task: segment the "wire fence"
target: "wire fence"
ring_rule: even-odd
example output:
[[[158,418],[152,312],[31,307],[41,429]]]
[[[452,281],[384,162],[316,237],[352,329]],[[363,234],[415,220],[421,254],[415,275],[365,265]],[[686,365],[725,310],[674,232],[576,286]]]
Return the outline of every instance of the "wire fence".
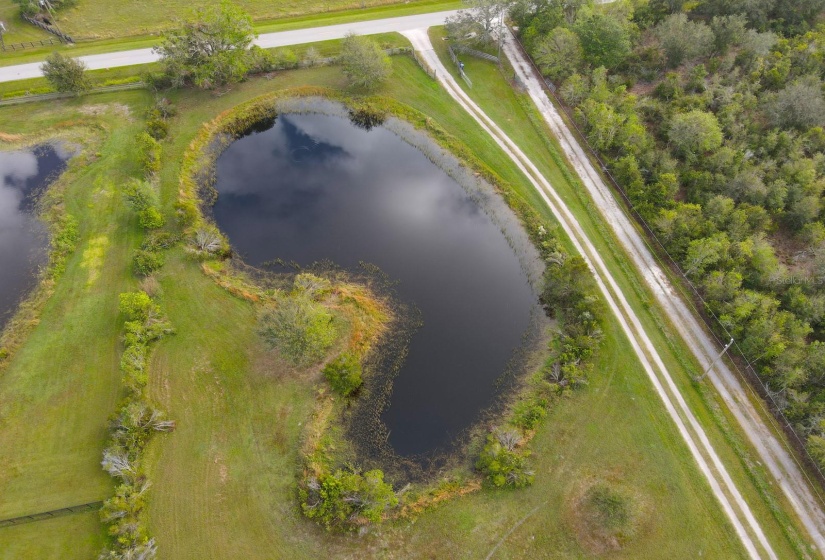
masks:
[[[23,19],[31,24],[36,26],[51,34],[55,35],[63,41],[70,43],[74,43],[73,39],[70,36],[63,33],[55,27],[23,14],[21,14],[22,19]]]
[[[457,44],[452,47],[456,52],[472,56],[498,64],[500,61],[499,57],[485,52],[462,45]]]
[[[50,38],[42,40],[21,42],[22,43],[12,43],[10,44],[0,43],[0,50],[5,51],[11,51],[15,52],[21,50],[53,45],[59,45],[64,42]]]
[[[729,360],[740,377],[759,403],[774,428],[786,434],[788,438],[783,443],[809,483],[821,503],[825,506],[825,498],[820,491],[819,486],[810,479],[808,472],[815,472],[820,483],[825,486],[825,474],[809,452],[804,442],[783,412],[772,391],[760,378],[753,365],[725,325],[713,311],[704,299],[698,289],[682,270],[680,266],[670,254],[651,226],[636,209],[625,191],[610,172],[608,165],[603,161],[596,149],[591,146],[585,134],[579,127],[572,111],[556,93],[556,88],[550,82],[546,81],[519,39],[514,33],[510,33],[516,44],[527,59],[547,92],[566,116],[580,144],[585,146],[590,155],[598,164],[600,172],[620,195],[622,201],[617,204],[629,219],[634,220],[642,226],[646,234],[640,237],[660,265],[676,273],[679,281],[670,283],[681,293],[683,300],[695,311],[707,328],[709,333],[722,349],[727,343],[726,339],[734,339],[735,354],[744,364],[744,372],[736,358]],[[717,329],[727,338],[723,341],[717,334]],[[801,464],[797,458],[801,455],[806,465]],[[652,238],[656,246],[651,245],[646,237]],[[690,294],[684,291],[685,284],[690,288]],[[769,407],[764,406],[767,399],[773,406]],[[795,443],[792,448],[788,440]],[[701,310],[695,303],[701,303]]]
[[[448,45],[448,52],[451,59],[458,69],[460,75],[468,85],[471,89],[473,86],[472,81],[467,75],[464,70],[464,65],[458,58],[454,50],[453,49],[452,45]]]
[[[424,71],[433,79],[437,79],[437,75],[435,70],[431,68],[427,62],[419,55],[417,51],[413,49],[411,52],[413,58]]]
[[[50,93],[27,95],[22,95],[5,99],[0,99],[0,106],[14,105],[32,102],[54,100],[76,97],[76,94],[68,93],[54,92]],[[121,91],[141,89],[146,87],[146,84],[142,82],[131,82],[129,83],[98,87],[87,90],[84,94],[93,93],[101,93]]]
[[[77,513],[81,513],[99,510],[103,506],[103,501],[98,501],[75,506],[67,507],[49,511],[2,520],[0,520],[0,528],[15,526],[27,523],[49,519]]]

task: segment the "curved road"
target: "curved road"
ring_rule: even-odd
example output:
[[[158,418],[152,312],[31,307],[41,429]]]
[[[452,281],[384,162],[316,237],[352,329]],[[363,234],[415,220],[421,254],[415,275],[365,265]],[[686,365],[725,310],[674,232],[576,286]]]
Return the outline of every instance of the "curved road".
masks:
[[[430,13],[367,21],[288,31],[262,34],[255,40],[255,44],[263,48],[271,48],[344,38],[347,33],[352,32],[363,35],[369,35],[392,32],[400,32],[444,24],[445,19],[457,11],[442,11]],[[159,61],[159,56],[150,48],[140,49],[79,57],[89,69],[94,70],[145,64]],[[42,73],[40,69],[41,62],[0,67],[0,83],[40,77]]]

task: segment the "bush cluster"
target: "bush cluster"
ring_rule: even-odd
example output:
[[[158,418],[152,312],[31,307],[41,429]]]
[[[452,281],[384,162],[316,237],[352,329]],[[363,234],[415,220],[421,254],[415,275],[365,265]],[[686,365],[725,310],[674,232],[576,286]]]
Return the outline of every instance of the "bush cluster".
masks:
[[[362,367],[357,355],[351,352],[347,352],[334,359],[324,367],[323,372],[325,377],[334,391],[342,396],[347,397],[356,392],[362,386]]]
[[[302,486],[299,491],[302,510],[307,517],[320,523],[329,528],[352,530],[366,522],[379,522],[386,511],[398,505],[398,499],[390,484],[384,481],[382,470],[372,470],[362,474],[355,470],[339,470],[332,473],[325,473],[318,477],[310,477]]]
[[[114,497],[107,499],[101,511],[101,517],[113,539],[111,545],[100,557],[109,559],[142,558],[150,560],[156,556],[156,544],[148,533],[145,517],[146,497],[149,485],[142,463],[143,451],[154,433],[171,431],[176,426],[149,403],[144,391],[148,380],[147,361],[150,344],[163,336],[173,332],[157,305],[144,291],[121,293],[119,309],[125,319],[123,340],[125,348],[121,358],[120,367],[127,395],[109,424],[109,442],[103,454],[102,467],[119,483]]]
[[[522,438],[517,434],[506,432],[501,432],[497,434],[490,434],[476,462],[476,467],[485,477],[485,484],[494,487],[510,487],[517,488],[526,486],[532,483],[535,474],[528,467],[527,458],[530,454],[529,450],[521,450],[516,447]]]
[[[558,321],[557,331],[549,344],[549,356],[543,368],[535,374],[512,406],[508,422],[510,427],[499,429],[488,435],[474,465],[485,476],[485,484],[494,487],[522,487],[531,483],[534,478],[527,461],[530,452],[526,447],[527,437],[547,415],[547,411],[553,399],[585,384],[592,366],[591,360],[601,341],[600,321],[604,313],[603,304],[598,294],[596,283],[585,262],[578,256],[571,257],[563,250],[556,237],[543,226],[533,223],[535,237],[546,265],[541,300],[548,315]]]
[[[311,275],[300,275],[296,278],[294,292],[290,295],[282,297],[276,304],[266,307],[261,313],[259,319],[259,332],[267,343],[295,365],[304,366],[317,362],[321,359],[337,338],[339,329],[333,314],[317,301],[323,294],[323,280],[318,278],[320,289],[309,287]]]

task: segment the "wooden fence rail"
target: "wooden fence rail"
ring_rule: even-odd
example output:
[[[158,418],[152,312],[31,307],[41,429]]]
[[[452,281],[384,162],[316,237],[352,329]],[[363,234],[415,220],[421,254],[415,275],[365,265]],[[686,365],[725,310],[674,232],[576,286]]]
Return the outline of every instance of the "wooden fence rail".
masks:
[[[75,513],[81,513],[99,510],[103,506],[103,501],[98,501],[49,511],[2,520],[0,520],[0,528],[15,526],[22,524],[58,517]]]

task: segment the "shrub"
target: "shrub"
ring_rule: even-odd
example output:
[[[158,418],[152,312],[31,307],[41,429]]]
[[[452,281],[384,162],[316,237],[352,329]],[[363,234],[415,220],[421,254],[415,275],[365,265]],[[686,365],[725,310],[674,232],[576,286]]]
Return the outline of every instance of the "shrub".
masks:
[[[485,477],[485,484],[495,487],[523,487],[532,483],[534,476],[534,472],[528,469],[527,458],[529,451],[520,452],[514,449],[509,449],[500,443],[496,435],[490,434],[476,462],[476,467]]]
[[[91,83],[86,73],[86,66],[82,61],[68,57],[65,57],[57,52],[55,52],[47,57],[46,62],[41,65],[41,69],[45,78],[54,89],[59,92],[79,94],[87,90],[91,87]]]
[[[272,71],[276,65],[276,58],[271,52],[256,46],[252,46],[247,52],[247,63],[250,74],[259,74]]]
[[[530,399],[518,403],[514,406],[513,413],[513,424],[525,430],[533,430],[538,424],[547,414],[546,402],[538,399]]]
[[[149,132],[141,132],[137,138],[137,144],[139,160],[144,171],[147,175],[155,173],[160,170],[161,145]]]
[[[138,212],[138,223],[145,229],[158,229],[164,225],[165,221],[158,208],[154,206],[150,206]]]
[[[297,274],[294,281],[294,285],[296,292],[303,294],[312,299],[318,300],[327,294],[331,290],[332,286],[331,282],[327,279],[308,273]]]
[[[176,236],[169,232],[150,232],[141,244],[141,249],[149,251],[158,251],[171,248],[179,240]]]
[[[320,304],[302,294],[281,299],[275,307],[269,307],[262,312],[259,322],[261,335],[267,342],[295,365],[304,365],[320,360],[337,337],[337,328],[332,314]]]
[[[164,220],[162,215],[159,210],[159,206],[157,200],[157,195],[152,185],[144,181],[134,181],[128,184],[124,190],[124,195],[127,201],[130,205],[138,214],[138,219],[141,226],[147,229],[155,229],[163,226]]]
[[[156,252],[140,249],[134,252],[132,267],[134,274],[141,276],[148,276],[163,266],[165,260],[162,254]]]
[[[119,297],[119,311],[125,316],[127,321],[146,321],[155,309],[155,305],[149,296],[145,292],[140,291],[136,292],[131,292],[121,293]]]
[[[169,126],[167,122],[161,118],[153,118],[146,122],[146,131],[154,140],[161,140],[167,137],[168,135]]]
[[[357,356],[351,352],[347,352],[338,357],[326,365],[323,371],[324,375],[334,391],[345,397],[350,395],[359,389],[362,384],[362,369],[361,364]]]
[[[327,474],[317,478],[311,478],[300,492],[302,510],[307,517],[315,520],[328,527],[355,528],[360,518],[372,522],[379,522],[384,511],[398,505],[398,499],[389,483],[383,482],[384,473],[380,470],[372,470],[362,474],[338,470],[333,474]]]
[[[216,227],[210,225],[197,230],[192,241],[196,253],[204,255],[212,255],[219,256],[228,255],[230,250],[228,242]]]

